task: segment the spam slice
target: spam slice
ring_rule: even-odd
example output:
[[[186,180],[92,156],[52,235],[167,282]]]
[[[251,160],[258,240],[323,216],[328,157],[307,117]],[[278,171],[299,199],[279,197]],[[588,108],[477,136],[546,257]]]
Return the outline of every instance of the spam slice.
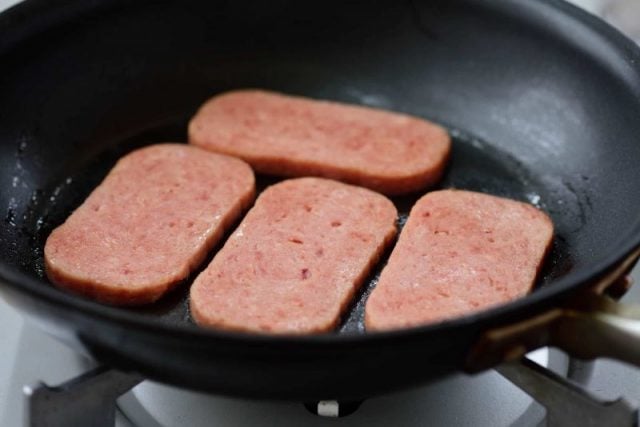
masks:
[[[133,305],[153,302],[190,274],[203,260],[207,253],[220,238],[225,230],[254,199],[254,176],[249,166],[241,160],[208,152],[183,144],[160,144],[137,150],[120,159],[104,180],[72,215],[48,237],[44,250],[46,272],[51,281],[60,287],[106,303],[117,305]]]
[[[530,291],[553,238],[553,224],[545,213],[528,204],[484,194],[465,191],[444,190],[430,193],[420,199],[414,207],[376,287],[370,295],[365,308],[365,323],[368,330],[382,330],[415,326],[465,315],[521,297]]]
[[[393,204],[383,196],[369,190],[319,178],[302,178],[282,182],[266,189],[258,198],[255,204],[210,264],[196,279],[191,289],[190,306],[193,319],[202,326],[240,331],[267,333],[316,333],[331,330],[336,326],[342,313],[382,252],[395,235],[396,210]]]
[[[189,142],[209,150],[240,157],[252,165],[256,171],[280,176],[321,176],[367,187],[389,195],[413,192],[436,183],[443,173],[450,151],[450,138],[445,129],[430,122],[406,115],[368,108],[255,90],[233,91],[214,97],[204,104],[189,124]]]

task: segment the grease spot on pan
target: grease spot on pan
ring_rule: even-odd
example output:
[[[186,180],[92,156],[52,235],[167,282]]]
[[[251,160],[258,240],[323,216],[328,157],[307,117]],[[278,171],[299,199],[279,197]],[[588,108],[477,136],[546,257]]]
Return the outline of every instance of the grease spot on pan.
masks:
[[[440,183],[434,190],[446,188],[455,188],[483,192],[530,203],[541,209],[551,213],[547,202],[554,197],[546,183],[533,176],[527,168],[517,159],[494,148],[490,143],[454,128],[450,132],[453,142],[451,160],[444,177]],[[364,329],[364,310],[367,298],[378,282],[380,273],[390,254],[386,253],[368,278],[344,317],[339,330],[342,333],[362,333]],[[535,286],[540,287],[549,285],[572,270],[573,264],[569,244],[562,233],[556,237],[546,262]],[[405,224],[412,206],[427,191],[392,199],[399,211],[397,224],[400,230]],[[564,199],[572,207],[579,204],[566,195]]]

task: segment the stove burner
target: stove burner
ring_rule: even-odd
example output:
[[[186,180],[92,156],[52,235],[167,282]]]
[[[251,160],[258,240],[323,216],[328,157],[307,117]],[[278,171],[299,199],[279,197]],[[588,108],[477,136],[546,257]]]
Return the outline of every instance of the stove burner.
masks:
[[[342,402],[334,400],[323,400],[316,402],[309,402],[304,404],[305,408],[312,414],[328,418],[341,418],[352,414],[359,408],[363,401],[352,401]]]
[[[521,361],[502,365],[496,369],[501,374],[533,397],[547,409],[547,426],[566,426],[570,425],[593,426],[606,425],[633,426],[637,425],[638,410],[624,399],[607,402],[582,389],[579,385],[540,365],[539,362],[547,362],[554,370],[563,370],[562,361],[553,363],[553,355],[563,355],[545,350],[534,355],[538,363],[526,358]],[[25,387],[25,393],[29,401],[30,426],[82,426],[113,427],[115,421],[116,399],[141,381],[141,377],[101,367],[90,371],[59,386],[51,387],[40,383],[33,387]],[[156,420],[147,412],[140,413],[140,408],[145,409],[145,388],[141,392],[137,388],[119,399],[117,405],[132,422],[141,425],[166,426],[161,420]],[[309,411],[318,415],[333,417],[347,416],[357,410],[362,402],[321,401],[305,405]],[[179,392],[191,395],[191,400],[187,399],[188,405],[183,409],[188,411],[199,410],[204,412],[207,425],[211,425],[211,418],[206,418],[206,411],[212,407],[206,403],[211,396],[180,390]],[[259,402],[242,402],[250,413],[249,406],[274,404]],[[258,408],[254,414],[247,413],[247,420],[259,415],[264,409]],[[163,397],[171,401],[172,395],[157,396],[162,404]],[[281,402],[282,407],[292,407],[296,404]],[[144,383],[140,387],[153,388],[153,383]],[[294,423],[303,419],[310,425],[310,419],[298,418]],[[569,373],[583,371],[579,369],[569,369]],[[525,410],[530,416],[533,407]],[[219,414],[224,420],[225,412]]]

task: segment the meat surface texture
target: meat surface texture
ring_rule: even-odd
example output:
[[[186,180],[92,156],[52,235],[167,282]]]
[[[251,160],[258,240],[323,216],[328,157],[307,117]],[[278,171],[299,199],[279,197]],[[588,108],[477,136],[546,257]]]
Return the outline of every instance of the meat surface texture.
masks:
[[[202,261],[224,232],[251,202],[254,196],[254,176],[249,166],[241,160],[208,152],[183,144],[159,144],[137,150],[121,158],[103,181],[63,224],[54,230],[48,238],[44,249],[46,272],[51,281],[58,286],[105,303],[117,305],[133,305],[153,302],[187,277]]]
[[[390,195],[413,192],[435,184],[443,174],[450,152],[450,138],[445,129],[428,121],[406,115],[369,108],[255,90],[232,91],[215,97],[204,104],[189,124],[189,142],[209,150],[239,157],[250,163],[257,172],[283,176],[321,176],[363,186]]]
[[[484,194],[457,190],[445,190],[430,193],[420,199],[414,207],[375,289],[367,301],[365,311],[365,322],[367,330],[384,330],[410,327],[462,316],[522,297],[531,290],[544,258],[552,242],[553,224],[545,213],[528,204]]]
[[[301,178],[281,182],[266,189],[258,198],[254,206],[209,265],[197,278],[191,289],[190,304],[192,316],[199,325],[230,330],[265,333],[285,333],[296,334],[325,332],[336,327],[343,312],[387,245],[392,241],[396,233],[395,223],[397,212],[393,204],[383,196],[369,190],[321,178]]]

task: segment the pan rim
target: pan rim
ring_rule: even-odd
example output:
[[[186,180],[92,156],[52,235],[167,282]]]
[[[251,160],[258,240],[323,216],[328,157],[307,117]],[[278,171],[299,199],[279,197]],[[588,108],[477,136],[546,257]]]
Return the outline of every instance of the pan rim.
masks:
[[[464,327],[474,323],[485,325],[503,322],[508,317],[517,317],[525,309],[538,310],[560,298],[580,289],[593,279],[616,267],[619,262],[634,251],[640,248],[640,232],[635,235],[630,235],[605,258],[586,269],[576,272],[573,277],[560,279],[551,286],[543,288],[515,301],[466,316],[438,323],[397,330],[351,334],[293,335],[261,335],[200,328],[194,325],[164,323],[63,292],[49,285],[46,281],[37,279],[11,267],[4,261],[0,259],[0,279],[2,283],[46,303],[53,304],[69,312],[83,315],[101,322],[114,322],[123,327],[133,327],[146,333],[185,337],[197,343],[218,341],[230,344],[264,343],[273,348],[284,346],[288,348],[292,346],[322,348],[350,346],[354,344],[378,344],[408,339],[423,338],[436,331],[440,332]],[[640,48],[616,29],[589,13],[563,0],[541,0],[537,2],[518,3],[519,10],[547,8],[574,20],[588,28],[603,40],[616,48],[615,55],[626,55],[627,65],[635,71],[640,82]],[[19,35],[0,45],[0,52],[4,53],[7,48],[11,48],[30,35],[17,28],[24,15],[35,13],[45,13],[60,6],[46,0],[28,0],[5,11],[0,17],[0,23],[5,29],[4,34],[14,32]],[[79,1],[66,3],[71,15],[98,10]],[[499,5],[486,6],[496,8],[507,8],[516,2],[510,1]],[[630,224],[630,230],[640,230],[640,216],[636,224]],[[114,0],[103,4],[124,3],[118,0]],[[38,26],[35,31],[43,31]],[[61,25],[63,20],[55,22]],[[65,15],[61,12],[54,15]]]

